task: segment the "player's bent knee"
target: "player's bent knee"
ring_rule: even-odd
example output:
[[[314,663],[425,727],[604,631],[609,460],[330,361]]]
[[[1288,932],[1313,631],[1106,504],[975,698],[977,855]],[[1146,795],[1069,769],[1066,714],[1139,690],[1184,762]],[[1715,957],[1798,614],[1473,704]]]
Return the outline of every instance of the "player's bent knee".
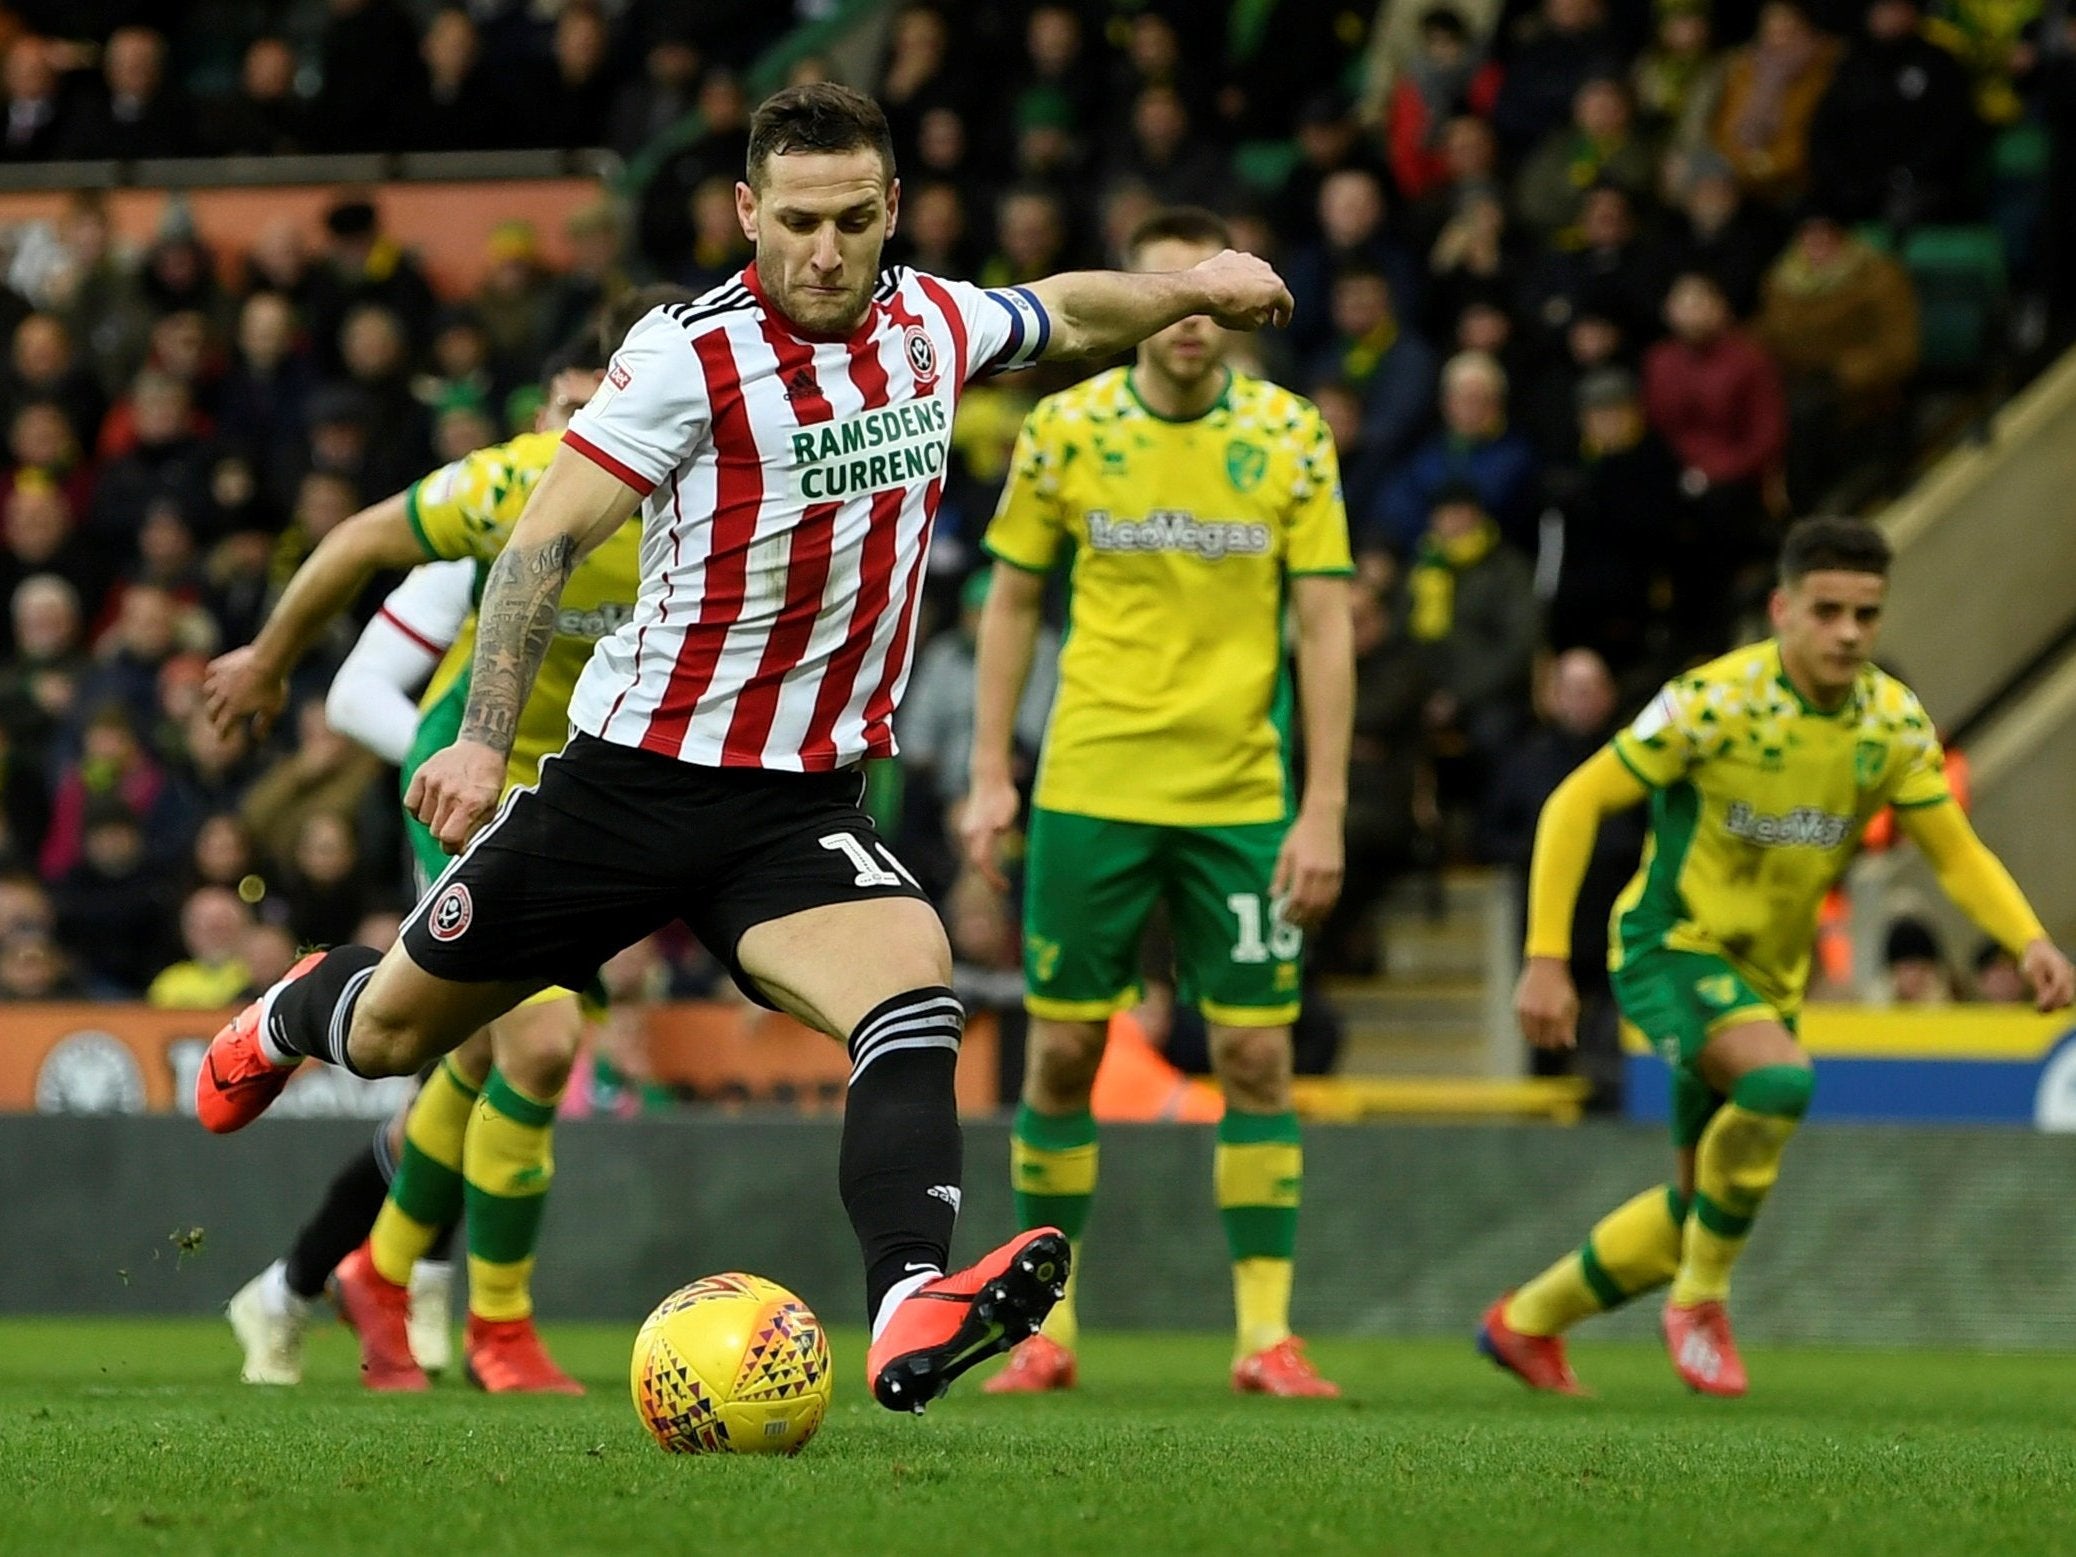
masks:
[[[1288,1028],[1280,1027],[1216,1027],[1211,1034],[1211,1055],[1215,1071],[1230,1102],[1249,1111],[1282,1111],[1290,1108],[1291,1045]]]
[[[1805,1061],[1799,1064],[1774,1064],[1752,1070],[1737,1079],[1731,1093],[1732,1102],[1751,1112],[1798,1120],[1806,1114],[1813,1098],[1815,1075],[1812,1067]]]
[[[1027,1096],[1043,1112],[1075,1112],[1087,1106],[1104,1050],[1108,1027],[1101,1023],[1039,1021],[1032,1022],[1027,1057]]]
[[[490,1028],[480,1028],[448,1055],[448,1062],[460,1078],[479,1092],[486,1081],[493,1062],[493,1052]]]
[[[492,1046],[497,1066],[507,1080],[531,1096],[544,1098],[558,1096],[566,1088],[583,1032],[578,1001],[573,997],[520,1007],[492,1025]]]

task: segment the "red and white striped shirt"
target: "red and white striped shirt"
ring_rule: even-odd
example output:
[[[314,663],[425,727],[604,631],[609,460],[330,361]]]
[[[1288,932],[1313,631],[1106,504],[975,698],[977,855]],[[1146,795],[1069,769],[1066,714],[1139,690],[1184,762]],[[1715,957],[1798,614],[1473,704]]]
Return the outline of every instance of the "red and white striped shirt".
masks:
[[[696,301],[653,310],[626,336],[599,391],[573,421],[564,442],[644,495],[640,596],[631,622],[598,643],[570,704],[575,729],[701,765],[823,772],[895,752],[891,716],[907,682],[930,530],[943,488],[953,412],[965,384],[981,374],[1023,366],[1040,355],[1051,333],[1047,313],[1026,288],[986,289],[898,267],[881,277],[866,321],[846,340],[804,337],[762,295],[754,268]]]

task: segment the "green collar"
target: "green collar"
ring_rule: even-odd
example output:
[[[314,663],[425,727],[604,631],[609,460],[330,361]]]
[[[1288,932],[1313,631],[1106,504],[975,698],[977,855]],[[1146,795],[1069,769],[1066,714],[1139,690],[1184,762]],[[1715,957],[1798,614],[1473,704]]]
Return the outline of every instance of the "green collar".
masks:
[[[1771,645],[1776,668],[1776,682],[1791,693],[1803,714],[1821,718],[1838,718],[1856,706],[1859,693],[1857,678],[1839,707],[1827,709],[1811,702],[1786,672],[1784,659],[1778,639],[1773,639]]]
[[[1201,413],[1194,417],[1177,417],[1165,415],[1148,404],[1137,388],[1134,368],[1125,369],[1125,385],[1133,401],[1148,415],[1158,421],[1176,425],[1184,425],[1201,420],[1219,410],[1229,408],[1232,389],[1236,375],[1230,366],[1224,366],[1225,381],[1217,398]]]

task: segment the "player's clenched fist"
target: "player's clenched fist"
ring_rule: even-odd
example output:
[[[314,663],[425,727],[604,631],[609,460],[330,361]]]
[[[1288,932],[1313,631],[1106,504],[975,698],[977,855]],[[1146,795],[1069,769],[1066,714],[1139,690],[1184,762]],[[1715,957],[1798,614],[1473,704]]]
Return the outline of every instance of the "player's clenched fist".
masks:
[[[1540,956],[1528,958],[1516,987],[1515,1010],[1523,1034],[1533,1046],[1548,1049],[1570,1048],[1575,1045],[1579,1000],[1567,966],[1561,958]]]
[[[233,650],[211,661],[204,675],[203,698],[205,713],[219,737],[228,738],[249,720],[255,734],[264,734],[286,700],[287,684],[280,672],[262,660],[253,645]]]
[[[447,852],[456,854],[488,819],[501,795],[507,759],[493,748],[477,742],[459,741],[436,753],[416,770],[405,796],[406,808],[423,823]]]
[[[1223,328],[1251,331],[1269,325],[1287,324],[1294,304],[1290,291],[1272,266],[1257,256],[1228,249],[1195,265],[1189,273],[1203,287],[1206,312]]]
[[[2076,1001],[2076,972],[2069,959],[2049,940],[2042,938],[2026,946],[2021,965],[2021,971],[2034,992],[2037,1009],[2044,1013],[2064,1009]]]

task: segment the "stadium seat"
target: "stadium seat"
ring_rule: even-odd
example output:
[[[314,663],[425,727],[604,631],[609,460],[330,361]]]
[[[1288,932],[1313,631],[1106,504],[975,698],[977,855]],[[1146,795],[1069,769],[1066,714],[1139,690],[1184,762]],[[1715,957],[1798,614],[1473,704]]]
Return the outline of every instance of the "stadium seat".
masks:
[[[1919,227],[1903,241],[1901,257],[1917,291],[1921,314],[1922,368],[1929,373],[1946,376],[1978,373],[1988,367],[2000,349],[1999,333],[2004,317],[2007,287],[2004,247],[1997,229],[1985,226]]]

